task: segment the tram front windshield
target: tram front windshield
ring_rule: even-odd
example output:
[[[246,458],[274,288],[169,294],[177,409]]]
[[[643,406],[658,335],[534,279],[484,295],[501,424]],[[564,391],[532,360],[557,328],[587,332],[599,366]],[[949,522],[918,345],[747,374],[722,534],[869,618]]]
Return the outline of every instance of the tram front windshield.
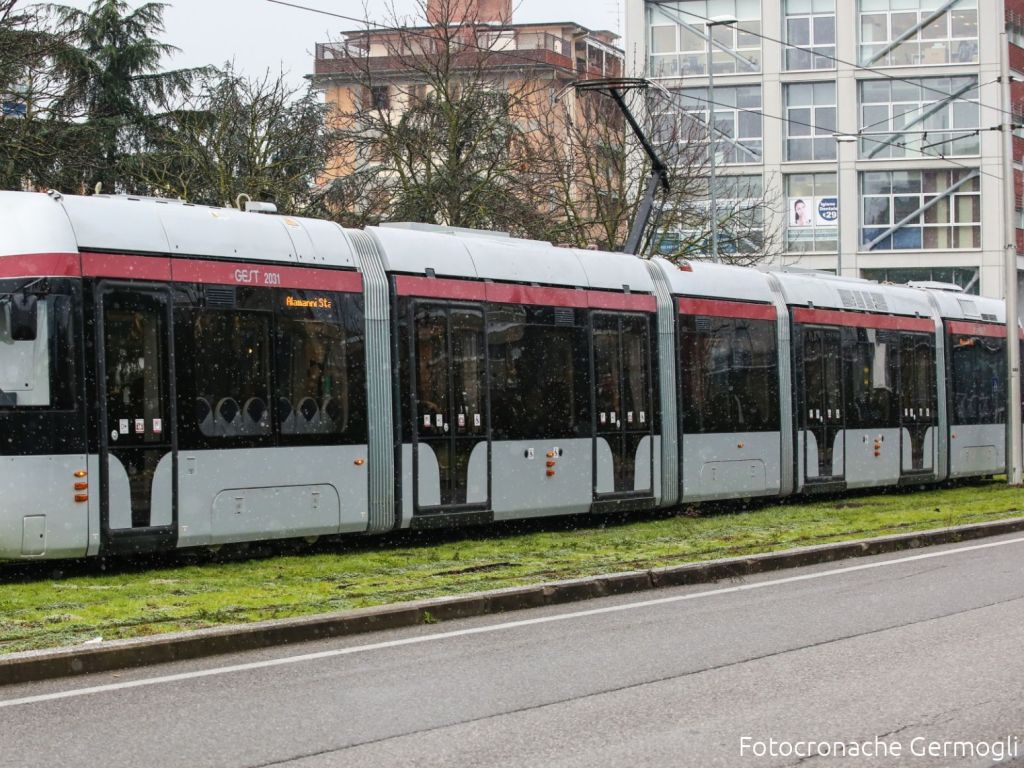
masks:
[[[0,411],[16,409],[39,409],[68,410],[74,408],[75,359],[72,328],[72,303],[70,295],[48,292],[36,281],[1,281],[0,286]]]

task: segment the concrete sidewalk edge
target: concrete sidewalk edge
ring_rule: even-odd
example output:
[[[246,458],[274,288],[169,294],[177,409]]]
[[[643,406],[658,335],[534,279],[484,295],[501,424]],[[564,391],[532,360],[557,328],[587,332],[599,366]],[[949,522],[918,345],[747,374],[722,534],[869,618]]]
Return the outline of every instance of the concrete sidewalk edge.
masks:
[[[54,650],[31,651],[0,657],[0,686],[171,662],[406,627],[426,623],[487,615],[667,587],[706,583],[766,572],[1024,531],[1024,517],[866,539],[833,543],[762,554],[575,579],[332,613],[175,633],[137,639],[117,640]]]

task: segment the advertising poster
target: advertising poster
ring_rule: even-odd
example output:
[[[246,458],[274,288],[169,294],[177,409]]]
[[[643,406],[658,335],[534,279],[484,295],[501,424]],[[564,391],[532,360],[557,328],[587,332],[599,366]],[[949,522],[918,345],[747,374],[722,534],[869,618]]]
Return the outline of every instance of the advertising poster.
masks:
[[[836,225],[838,217],[838,201],[836,196],[827,196],[823,197],[808,197],[790,198],[788,202],[788,224],[789,228],[814,227],[827,227]]]

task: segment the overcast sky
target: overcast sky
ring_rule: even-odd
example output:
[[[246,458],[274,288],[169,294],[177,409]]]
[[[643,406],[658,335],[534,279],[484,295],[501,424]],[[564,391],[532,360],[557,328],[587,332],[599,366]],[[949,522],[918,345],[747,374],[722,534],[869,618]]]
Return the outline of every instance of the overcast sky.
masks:
[[[164,0],[168,7],[165,13],[166,31],[164,39],[182,50],[168,66],[184,67],[223,63],[233,59],[237,68],[251,75],[259,75],[270,69],[275,72],[282,67],[298,82],[312,70],[312,59],[315,43],[336,39],[339,30],[359,28],[360,24],[341,18],[274,4],[265,0]],[[619,0],[521,0],[514,13],[514,22],[573,21],[593,29],[607,29],[620,32]],[[382,20],[388,17],[389,0],[288,0],[294,4],[360,19]],[[415,8],[414,0],[394,0],[398,13],[412,13]],[[90,0],[55,0],[81,9],[90,6]],[[132,7],[138,6],[142,0],[127,0]]]

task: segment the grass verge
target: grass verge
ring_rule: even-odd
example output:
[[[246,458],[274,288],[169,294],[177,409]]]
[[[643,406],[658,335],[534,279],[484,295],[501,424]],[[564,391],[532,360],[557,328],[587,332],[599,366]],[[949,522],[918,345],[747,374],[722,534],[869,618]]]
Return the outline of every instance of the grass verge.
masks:
[[[0,654],[70,645],[94,638],[115,639],[275,618],[283,618],[585,576],[781,550],[795,547],[1013,517],[1022,509],[1022,492],[994,482],[947,489],[768,504],[750,510],[666,516],[603,521],[594,518],[526,524],[517,530],[507,525],[438,534],[419,540],[409,534],[381,539],[352,539],[332,542],[301,554],[277,554],[223,562],[202,554],[174,562],[116,562],[106,572],[95,562],[71,567],[75,575],[64,575],[53,566],[0,566]]]

